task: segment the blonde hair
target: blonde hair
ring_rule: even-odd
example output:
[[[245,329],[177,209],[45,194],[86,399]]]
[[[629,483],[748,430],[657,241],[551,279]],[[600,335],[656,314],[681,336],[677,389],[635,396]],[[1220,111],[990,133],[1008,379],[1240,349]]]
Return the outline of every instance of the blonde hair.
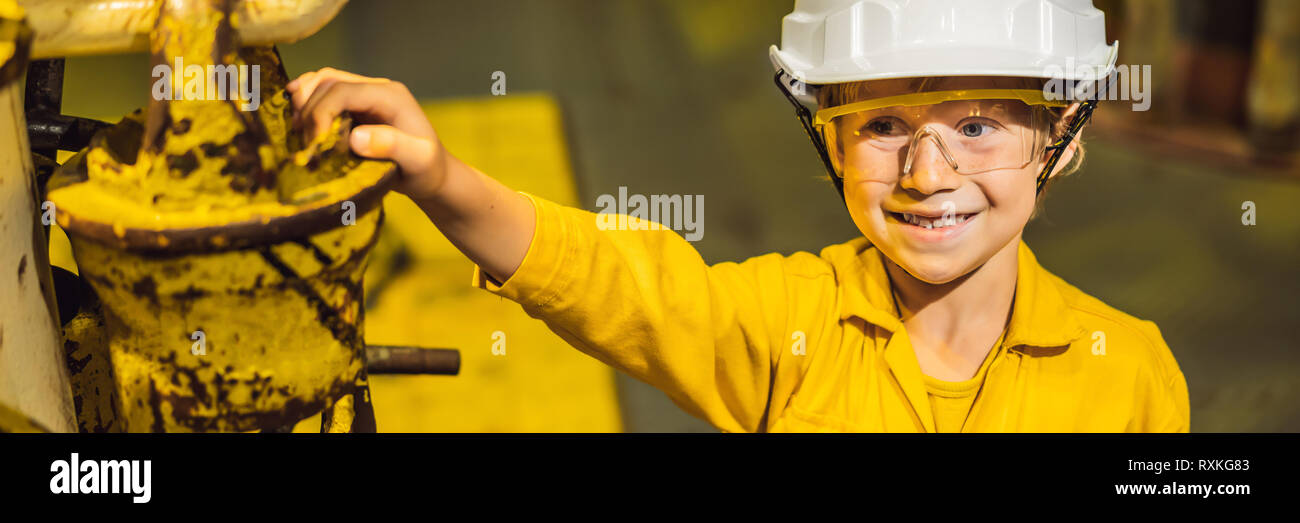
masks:
[[[871,98],[876,96],[872,89],[879,81],[859,81],[824,85],[817,88],[816,97],[821,108],[833,107]],[[1063,137],[1069,125],[1066,115],[1069,108],[1039,108],[1051,116],[1048,121],[1052,127],[1046,138],[1047,144],[1054,143]],[[1058,179],[1073,173],[1079,169],[1085,156],[1085,148],[1081,136],[1076,136],[1073,142],[1075,146],[1074,156],[1067,165],[1061,168],[1060,172],[1046,181],[1039,200],[1047,193],[1047,189]],[[1010,77],[981,77],[989,80],[1001,88],[1017,88],[1042,89],[1046,80],[1034,78]],[[898,80],[906,83],[907,89],[912,92],[920,92],[929,90],[930,84],[947,77],[927,77]]]

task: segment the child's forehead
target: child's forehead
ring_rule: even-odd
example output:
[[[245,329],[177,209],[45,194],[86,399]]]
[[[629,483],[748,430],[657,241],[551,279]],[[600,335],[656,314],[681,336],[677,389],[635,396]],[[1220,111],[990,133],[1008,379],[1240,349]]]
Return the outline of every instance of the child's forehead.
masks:
[[[1031,78],[990,76],[943,76],[941,77],[909,78],[874,80],[841,84],[846,92],[846,103],[889,96],[934,91],[977,89],[1041,89],[1041,80]]]

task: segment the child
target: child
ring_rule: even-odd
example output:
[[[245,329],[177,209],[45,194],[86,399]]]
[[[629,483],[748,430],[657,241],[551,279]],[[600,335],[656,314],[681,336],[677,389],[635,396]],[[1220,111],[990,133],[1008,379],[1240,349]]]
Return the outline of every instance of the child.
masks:
[[[476,266],[474,284],[515,301],[578,349],[661,389],[683,408],[725,431],[1104,432],[1189,430],[1186,380],[1155,325],[1117,311],[1044,270],[1020,238],[1047,182],[1083,153],[1074,137],[1086,121],[1094,102],[1068,104],[1044,96],[1048,65],[1089,65],[1104,75],[1113,64],[1116,47],[1105,45],[1101,13],[1083,1],[902,3],[875,0],[799,1],[783,28],[783,49],[772,48],[778,82],[792,101],[816,88],[817,116],[795,105],[863,237],[812,253],[766,254],[740,263],[706,264],[690,244],[669,230],[604,230],[595,214],[513,191],[445,151],[411,94],[399,83],[327,69],[305,74],[289,85],[300,124],[310,132],[345,111],[367,124],[354,128],[349,144],[358,155],[395,160],[402,171],[399,187]],[[1097,76],[1066,73],[1071,83]]]

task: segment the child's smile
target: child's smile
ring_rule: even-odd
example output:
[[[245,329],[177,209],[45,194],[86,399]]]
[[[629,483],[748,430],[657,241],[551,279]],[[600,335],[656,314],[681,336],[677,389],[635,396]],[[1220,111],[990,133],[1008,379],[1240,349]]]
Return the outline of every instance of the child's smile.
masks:
[[[974,175],[960,175],[933,165],[924,171],[900,177],[890,183],[846,180],[846,197],[853,219],[863,233],[886,257],[918,279],[933,284],[947,283],[975,270],[1009,245],[1014,246],[1034,207],[1033,167]]]
[[[978,216],[978,212],[956,213],[947,211],[937,212],[926,210],[913,210],[909,212],[898,212],[886,211],[886,219],[892,225],[898,226],[906,233],[920,241],[937,242],[955,238],[966,230],[967,223]]]

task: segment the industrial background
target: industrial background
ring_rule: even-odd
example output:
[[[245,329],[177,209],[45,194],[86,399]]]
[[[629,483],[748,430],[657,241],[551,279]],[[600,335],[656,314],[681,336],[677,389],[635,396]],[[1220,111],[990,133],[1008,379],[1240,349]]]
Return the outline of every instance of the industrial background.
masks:
[[[620,185],[637,194],[704,194],[704,238],[695,244],[708,262],[738,260],[768,252],[814,251],[857,235],[786,102],[772,84],[767,48],[780,40],[780,20],[792,7],[788,0],[587,0],[503,1],[354,0],[318,34],[279,49],[291,76],[326,66],[402,81],[421,101],[450,150],[510,186],[594,211],[599,194],[617,194]],[[1189,382],[1193,431],[1300,431],[1300,167],[1300,1],[1112,0],[1096,2],[1107,14],[1108,36],[1121,41],[1120,63],[1153,65],[1152,110],[1139,114],[1120,101],[1104,103],[1086,132],[1087,158],[1082,170],[1056,186],[1025,238],[1046,268],[1113,306],[1158,324]],[[389,217],[366,279],[366,336],[368,343],[454,347],[462,352],[460,376],[374,376],[371,383],[379,431],[712,431],[676,407],[664,395],[573,350],[511,303],[469,287],[471,267],[403,197],[390,195],[385,202]],[[63,113],[111,121],[147,103],[149,89],[147,55],[78,57],[67,61]],[[52,263],[74,269],[65,239],[56,231],[50,247]],[[505,73],[507,94],[492,96],[493,73]],[[1242,225],[1245,201],[1256,204],[1256,225]],[[492,353],[498,331],[506,336],[504,355]]]

